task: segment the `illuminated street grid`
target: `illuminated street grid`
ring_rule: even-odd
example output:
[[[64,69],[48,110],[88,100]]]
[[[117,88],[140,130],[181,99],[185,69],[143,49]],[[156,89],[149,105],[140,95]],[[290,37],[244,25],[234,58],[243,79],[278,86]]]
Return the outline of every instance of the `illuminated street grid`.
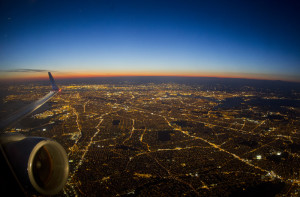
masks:
[[[271,92],[264,93],[248,87],[238,91],[232,91],[208,90],[201,86],[192,86],[173,83],[148,84],[131,84],[114,85],[110,84],[94,85],[70,85],[62,86],[63,91],[52,99],[45,109],[26,119],[12,130],[53,138],[64,146],[69,156],[70,168],[70,175],[67,184],[62,193],[67,196],[82,195],[118,196],[133,195],[159,196],[166,195],[195,195],[204,196],[223,195],[242,195],[244,191],[254,195],[258,192],[291,196],[299,195],[300,177],[300,138],[299,107],[287,106],[280,106],[280,110],[268,109],[264,106],[255,105],[251,101],[256,99],[275,100],[285,99]],[[7,106],[19,103],[26,103],[42,96],[49,88],[45,86],[39,86],[20,87],[11,86],[9,91],[17,93],[5,97],[3,101]],[[226,106],[226,101],[234,101],[239,100],[237,105]],[[299,92],[294,92],[293,99],[299,101]],[[32,94],[24,94],[30,90]]]

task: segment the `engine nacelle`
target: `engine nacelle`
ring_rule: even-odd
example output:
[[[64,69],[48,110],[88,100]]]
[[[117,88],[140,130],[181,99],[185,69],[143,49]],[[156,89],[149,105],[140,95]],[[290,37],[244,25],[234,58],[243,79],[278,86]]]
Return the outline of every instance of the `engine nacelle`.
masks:
[[[37,137],[26,137],[20,134],[15,135],[5,135],[0,137],[0,142],[13,169],[16,175],[23,186],[27,191],[33,189],[41,194],[47,195],[51,195],[56,194],[63,189],[68,177],[69,169],[68,158],[66,153],[64,149],[60,144],[53,140],[47,138]]]

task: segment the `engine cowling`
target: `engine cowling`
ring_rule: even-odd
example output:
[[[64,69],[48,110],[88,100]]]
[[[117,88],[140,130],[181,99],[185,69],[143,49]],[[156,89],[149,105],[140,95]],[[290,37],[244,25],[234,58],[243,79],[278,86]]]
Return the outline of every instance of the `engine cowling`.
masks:
[[[23,186],[27,190],[31,190],[33,189],[41,194],[46,195],[52,195],[56,194],[63,189],[68,177],[69,169],[68,158],[66,153],[64,149],[60,144],[53,140],[47,138],[37,137],[25,137],[24,135],[19,134],[15,135],[0,136],[0,142],[13,169],[17,177]]]

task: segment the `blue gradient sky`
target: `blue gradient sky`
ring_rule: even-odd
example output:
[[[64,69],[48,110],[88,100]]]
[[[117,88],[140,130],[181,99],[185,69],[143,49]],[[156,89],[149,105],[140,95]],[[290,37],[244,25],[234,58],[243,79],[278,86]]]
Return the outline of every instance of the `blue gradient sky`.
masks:
[[[208,76],[224,76],[289,80],[300,81],[300,4],[295,1],[247,1],[145,1],[55,1],[35,0],[27,1],[1,0],[0,11],[1,22],[0,39],[0,77],[4,78],[41,75],[43,70],[49,70],[60,76],[67,76],[83,74],[88,75],[171,75]]]

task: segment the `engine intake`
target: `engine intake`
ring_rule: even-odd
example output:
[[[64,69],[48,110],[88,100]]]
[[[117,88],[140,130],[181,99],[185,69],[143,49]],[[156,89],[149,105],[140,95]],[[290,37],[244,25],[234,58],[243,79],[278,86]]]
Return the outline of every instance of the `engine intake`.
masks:
[[[46,195],[52,195],[56,194],[63,189],[68,177],[69,169],[68,158],[66,153],[64,149],[60,144],[53,140],[47,138],[35,137],[26,137],[23,135],[17,134],[19,135],[14,135],[4,136],[0,137],[0,142],[3,147],[7,157],[17,176],[19,180],[22,184],[25,189],[29,190],[33,189],[41,194]]]

